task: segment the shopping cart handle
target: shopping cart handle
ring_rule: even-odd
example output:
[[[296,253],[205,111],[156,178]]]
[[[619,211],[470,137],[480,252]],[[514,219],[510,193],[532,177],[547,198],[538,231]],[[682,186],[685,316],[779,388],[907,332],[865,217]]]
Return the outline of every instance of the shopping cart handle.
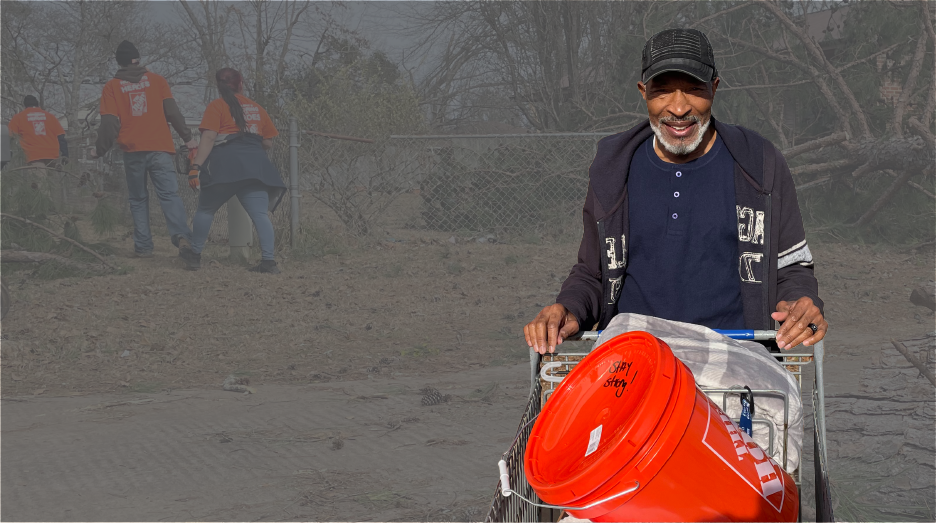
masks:
[[[504,497],[509,497],[512,492],[509,481],[509,475],[507,465],[505,460],[500,460],[498,463],[499,472],[500,474],[501,490]]]
[[[773,330],[736,330],[712,329],[716,332],[730,338],[738,340],[754,340],[758,341],[771,340],[775,339],[777,331]]]
[[[736,330],[712,329],[716,332],[732,339],[762,341],[775,339],[777,331],[773,330]],[[596,341],[603,331],[581,331],[567,338],[568,340],[579,341]]]

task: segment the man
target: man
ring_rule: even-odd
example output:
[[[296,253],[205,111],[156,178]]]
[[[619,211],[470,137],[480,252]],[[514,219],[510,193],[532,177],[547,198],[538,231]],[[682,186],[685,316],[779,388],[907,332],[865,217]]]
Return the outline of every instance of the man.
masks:
[[[55,116],[39,107],[39,103],[35,96],[27,95],[24,100],[25,109],[13,116],[9,124],[10,133],[19,137],[19,142],[27,157],[27,163],[34,166],[51,166],[61,158],[68,158],[68,147],[65,137],[65,131]]]
[[[67,163],[68,147],[65,137],[65,131],[55,116],[39,107],[39,103],[35,96],[27,95],[23,101],[25,109],[13,116],[9,124],[9,133],[18,136],[20,145],[26,154],[27,164],[39,168],[30,170],[28,175],[32,180],[33,186],[49,196],[53,196],[52,181],[46,171],[45,167],[55,167],[62,164]]]
[[[116,51],[116,61],[120,67],[114,77],[104,85],[100,106],[101,121],[95,148],[91,153],[92,158],[103,156],[116,141],[123,151],[124,165],[134,226],[134,249],[136,257],[151,257],[154,246],[149,225],[149,209],[146,176],[148,172],[158,197],[174,245],[182,251],[190,246],[191,233],[182,201],[178,194],[178,181],[172,157],[175,147],[168,123],[169,122],[190,149],[197,146],[173,97],[167,81],[139,64],[139,53],[133,44],[126,40],[120,43]]]
[[[647,104],[649,119],[629,130],[600,140],[590,171],[590,183],[584,207],[584,231],[577,262],[563,284],[555,304],[544,308],[524,329],[527,343],[540,353],[552,352],[561,341],[584,327],[603,329],[617,312],[630,312],[725,329],[771,329],[775,320],[783,323],[776,336],[779,349],[813,344],[824,338],[827,328],[791,174],[779,150],[754,131],[716,121],[710,111],[719,82],[712,49],[706,36],[695,29],[664,30],[650,38],[643,49],[642,74],[638,87]]]

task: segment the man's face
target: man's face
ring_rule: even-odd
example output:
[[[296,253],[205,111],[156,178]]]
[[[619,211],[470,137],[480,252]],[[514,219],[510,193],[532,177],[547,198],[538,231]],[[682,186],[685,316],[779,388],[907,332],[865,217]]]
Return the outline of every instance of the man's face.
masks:
[[[710,123],[712,104],[719,80],[715,78],[712,82],[702,82],[686,74],[675,72],[667,72],[652,78],[646,85],[639,82],[638,87],[648,106],[649,120],[657,139],[666,150],[675,155],[680,156],[688,155],[698,148]]]

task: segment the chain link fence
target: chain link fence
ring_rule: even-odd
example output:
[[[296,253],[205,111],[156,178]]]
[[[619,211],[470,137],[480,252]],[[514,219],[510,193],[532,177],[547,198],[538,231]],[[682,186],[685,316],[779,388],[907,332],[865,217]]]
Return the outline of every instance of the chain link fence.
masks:
[[[392,136],[381,141],[305,132],[299,151],[300,189],[332,210],[353,234],[367,234],[379,226],[392,226],[450,232],[524,232],[578,224],[588,182],[588,168],[594,156],[597,141],[606,134],[590,133],[424,136]],[[418,195],[418,199],[410,197],[401,217],[393,201],[405,194]]]
[[[484,233],[523,233],[578,226],[588,181],[587,170],[594,156],[597,141],[607,134],[581,133],[425,136],[395,136],[374,140],[301,130],[296,138],[298,163],[297,186],[308,214],[326,207],[351,235],[363,237],[381,228],[403,228],[467,234]],[[90,215],[101,200],[117,209],[128,228],[132,226],[121,150],[114,148],[102,160],[87,160],[87,151],[94,143],[93,133],[70,141],[72,162],[55,187],[63,211],[77,216]],[[276,245],[278,250],[290,247],[292,200],[287,193],[271,217],[277,234]],[[290,183],[290,138],[287,126],[283,126],[269,154],[288,187]],[[180,195],[190,220],[197,207],[197,193],[188,188],[186,157],[179,152],[175,159]],[[227,206],[222,207],[215,216],[208,242],[225,245],[228,240]],[[155,237],[165,233],[165,220],[150,182],[150,225]]]
[[[94,143],[94,135],[73,139],[70,143],[71,156],[78,158],[74,163],[75,181],[65,176],[61,185],[63,208],[66,212],[78,214],[90,214],[100,199],[105,198],[107,203],[117,208],[128,227],[132,227],[132,219],[130,215],[127,186],[121,150],[113,148],[100,160],[85,160],[86,152]],[[187,156],[177,149],[174,159],[178,180],[179,192],[190,223],[197,207],[198,193],[189,188]],[[271,216],[276,234],[276,250],[288,247],[290,239],[290,200],[285,196]],[[165,232],[165,220],[151,181],[147,178],[147,189],[150,196],[149,206],[150,226],[154,236]],[[228,237],[227,203],[215,214],[208,238],[208,243],[227,244]],[[288,179],[288,142],[284,139],[274,140],[274,147],[268,154],[284,179]],[[192,128],[193,133],[198,133],[197,128]]]

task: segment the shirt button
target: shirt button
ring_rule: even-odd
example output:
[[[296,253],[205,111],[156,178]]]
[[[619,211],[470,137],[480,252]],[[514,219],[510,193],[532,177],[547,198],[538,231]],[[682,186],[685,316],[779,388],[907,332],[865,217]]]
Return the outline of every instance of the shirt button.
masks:
[[[680,195],[681,194],[677,191],[675,192],[674,193],[674,197],[678,198]]]
[[[678,214],[673,212],[672,217],[674,220],[678,218]]]
[[[682,172],[680,171],[678,171],[675,173],[676,177],[680,177],[682,176]]]

